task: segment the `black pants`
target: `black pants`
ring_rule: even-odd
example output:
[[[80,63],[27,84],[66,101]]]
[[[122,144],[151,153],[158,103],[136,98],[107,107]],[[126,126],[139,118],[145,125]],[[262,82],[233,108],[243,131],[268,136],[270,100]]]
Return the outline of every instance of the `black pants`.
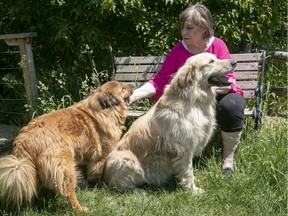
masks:
[[[217,122],[219,125],[221,130],[225,132],[237,132],[242,130],[244,123],[244,110],[246,106],[246,102],[243,96],[237,93],[227,93],[229,94],[221,95],[216,97],[217,102],[216,111]]]

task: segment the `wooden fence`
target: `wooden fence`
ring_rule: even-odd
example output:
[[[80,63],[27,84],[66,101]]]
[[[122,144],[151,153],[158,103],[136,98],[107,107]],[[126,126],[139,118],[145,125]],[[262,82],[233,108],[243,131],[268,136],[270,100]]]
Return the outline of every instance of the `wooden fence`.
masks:
[[[26,93],[27,101],[29,108],[30,113],[32,114],[36,109],[36,100],[38,96],[38,94],[36,82],[36,73],[33,55],[32,46],[32,39],[33,37],[37,37],[37,33],[35,32],[29,32],[31,33],[10,34],[0,35],[0,39],[6,40],[5,41],[8,46],[14,46],[18,47],[20,55],[21,60],[20,64],[23,72],[24,81],[24,85]]]

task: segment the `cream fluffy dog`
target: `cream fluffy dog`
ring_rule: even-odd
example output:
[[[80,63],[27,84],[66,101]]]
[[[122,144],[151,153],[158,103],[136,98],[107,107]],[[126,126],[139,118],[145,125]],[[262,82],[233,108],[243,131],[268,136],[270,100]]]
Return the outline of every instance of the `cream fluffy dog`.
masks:
[[[233,70],[237,63],[232,60],[219,60],[212,54],[206,53],[202,53],[189,58],[186,62],[178,71],[166,87],[164,93],[157,103],[144,115],[136,120],[132,125],[128,131],[119,142],[114,150],[108,155],[103,174],[105,182],[111,187],[114,187],[122,191],[137,188],[144,184],[149,184],[159,186],[168,181],[172,176],[179,180],[179,184],[186,190],[190,190],[194,195],[204,191],[195,185],[194,180],[192,160],[194,155],[199,155],[207,144],[214,131],[216,125],[214,105],[215,105],[215,97],[211,89],[212,85],[208,83],[208,78],[221,76]]]

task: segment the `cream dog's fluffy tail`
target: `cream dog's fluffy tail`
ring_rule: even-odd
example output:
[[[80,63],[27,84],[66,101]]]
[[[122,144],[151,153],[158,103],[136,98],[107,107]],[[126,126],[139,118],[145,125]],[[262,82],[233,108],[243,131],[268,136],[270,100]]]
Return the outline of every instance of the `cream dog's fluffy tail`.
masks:
[[[30,202],[36,194],[36,185],[37,183],[35,166],[32,161],[27,158],[23,158],[19,159],[13,155],[9,155],[4,157],[0,158],[0,192],[1,196],[8,206],[9,204],[15,205],[19,208],[24,202]]]

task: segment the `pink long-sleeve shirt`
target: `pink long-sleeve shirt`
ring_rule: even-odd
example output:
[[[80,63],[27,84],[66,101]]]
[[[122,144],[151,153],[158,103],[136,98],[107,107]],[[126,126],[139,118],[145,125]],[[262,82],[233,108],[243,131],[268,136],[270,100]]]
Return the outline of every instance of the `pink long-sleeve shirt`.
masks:
[[[173,76],[181,66],[183,66],[186,60],[190,57],[194,55],[185,48],[185,45],[182,41],[177,43],[167,55],[165,60],[161,68],[157,74],[148,81],[155,87],[156,93],[152,98],[154,100],[158,100],[163,93],[165,85],[169,83]],[[226,45],[221,39],[214,37],[211,39],[213,40],[209,47],[204,51],[213,54],[219,59],[231,59],[230,54]],[[244,94],[241,88],[236,85],[236,80],[234,72],[231,72],[225,75],[235,81],[231,84],[231,88],[230,92],[234,92],[238,93],[242,95]]]

